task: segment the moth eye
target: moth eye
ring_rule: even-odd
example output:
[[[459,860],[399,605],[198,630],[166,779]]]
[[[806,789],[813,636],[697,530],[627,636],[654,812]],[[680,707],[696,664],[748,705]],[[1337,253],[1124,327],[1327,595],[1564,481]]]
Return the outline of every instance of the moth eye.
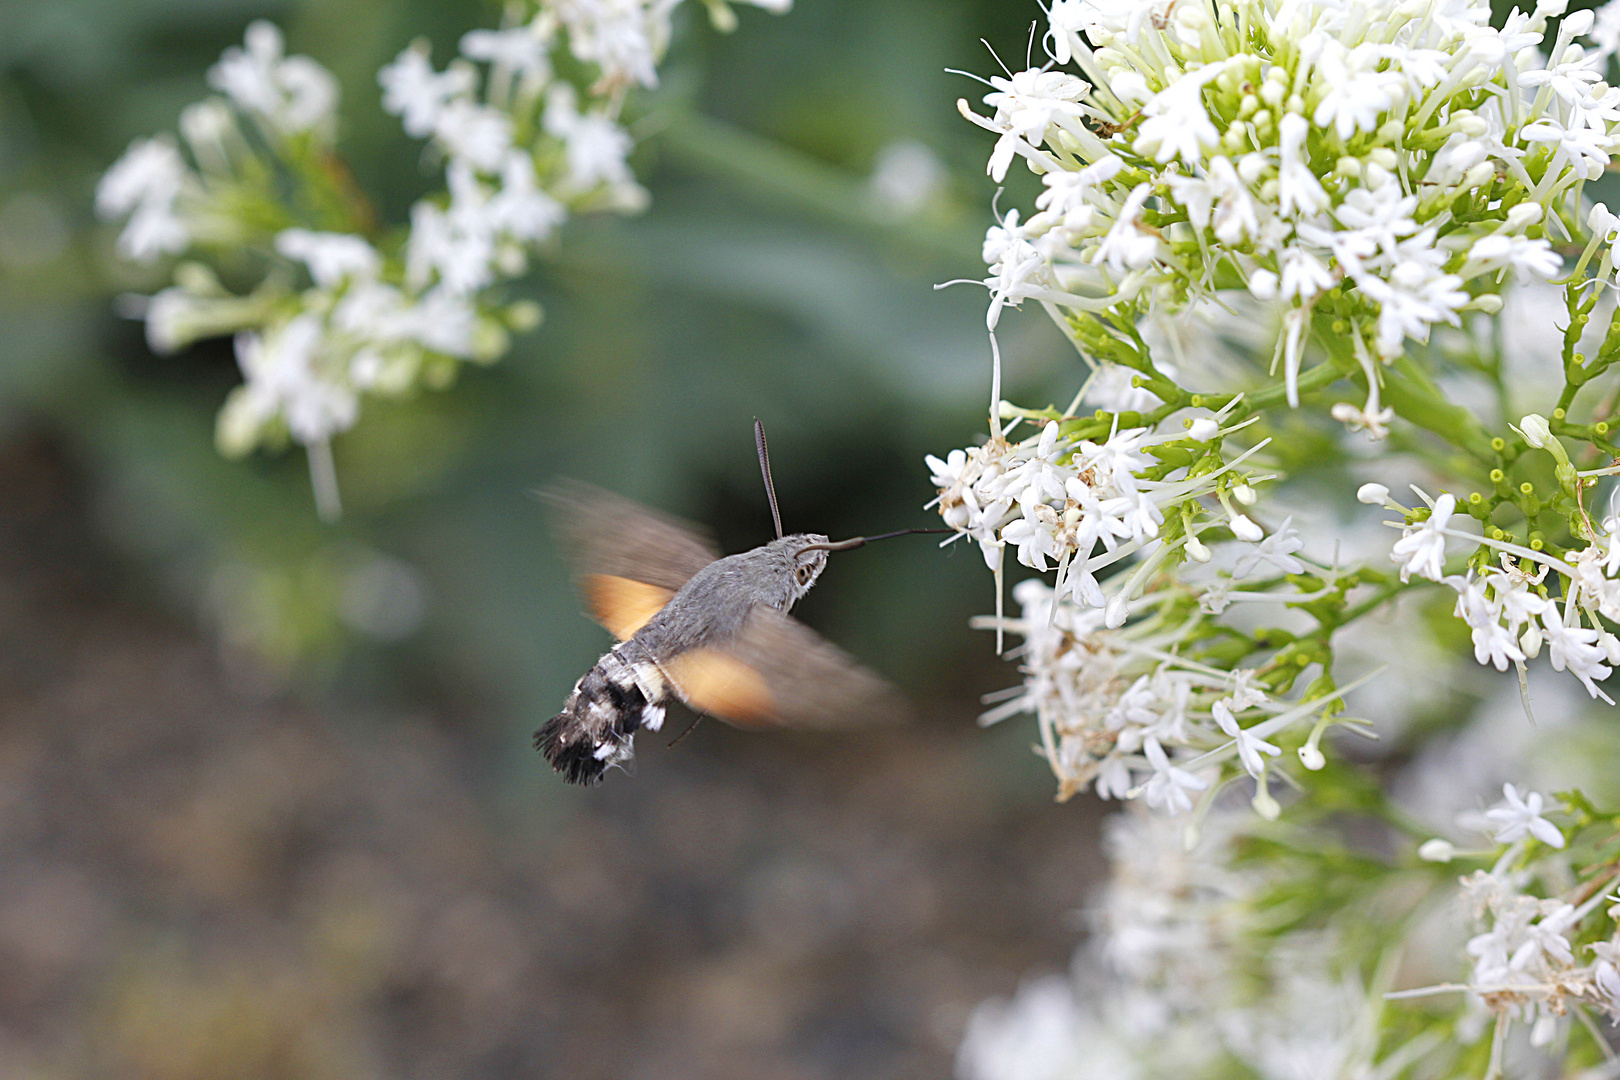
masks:
[[[801,565],[796,568],[795,575],[798,583],[802,586],[808,585],[811,578],[812,568],[808,565]]]

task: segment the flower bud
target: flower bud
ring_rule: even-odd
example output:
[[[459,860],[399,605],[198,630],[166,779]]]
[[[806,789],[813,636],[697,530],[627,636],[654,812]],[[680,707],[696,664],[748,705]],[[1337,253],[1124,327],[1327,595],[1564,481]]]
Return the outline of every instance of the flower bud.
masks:
[[[1258,493],[1246,483],[1242,483],[1233,487],[1232,494],[1236,501],[1245,506],[1252,506],[1258,501]]]
[[[1460,186],[1465,190],[1477,188],[1485,185],[1495,178],[1496,172],[1494,163],[1487,161],[1475,165],[1467,171]]]
[[[1118,629],[1127,621],[1128,611],[1127,605],[1123,597],[1117,595],[1108,601],[1105,610],[1104,622],[1107,629]]]
[[[1454,845],[1444,839],[1434,838],[1423,843],[1418,850],[1418,857],[1424,861],[1435,863],[1448,863],[1456,856],[1456,849]]]
[[[1325,758],[1314,739],[1308,741],[1299,748],[1298,755],[1303,766],[1310,771],[1318,771],[1325,767]]]
[[[1524,228],[1541,220],[1543,216],[1543,209],[1539,203],[1534,201],[1526,201],[1517,204],[1510,208],[1506,216],[1506,222],[1509,229],[1516,231]]]
[[[1528,659],[1535,659],[1539,654],[1543,640],[1541,632],[1534,623],[1530,623],[1520,637],[1520,646]]]
[[[1218,436],[1220,428],[1218,422],[1211,418],[1203,417],[1191,421],[1188,427],[1188,437],[1197,441],[1208,441]]]
[[[1611,665],[1620,665],[1620,640],[1613,633],[1605,632],[1600,637],[1599,641],[1604,650]]]
[[[1196,536],[1189,536],[1185,545],[1185,549],[1189,558],[1199,563],[1208,563],[1212,556],[1210,550]]]
[[[1530,445],[1536,448],[1544,448],[1552,436],[1548,421],[1540,415],[1532,413],[1525,416],[1521,421],[1518,430]]]
[[[1239,513],[1231,521],[1232,532],[1240,539],[1252,543],[1257,543],[1264,538],[1264,533],[1259,526],[1245,515]]]
[[[1366,483],[1359,488],[1356,496],[1359,502],[1370,505],[1384,505],[1388,503],[1390,496],[1389,489],[1385,485],[1377,483]]]
[[[1257,791],[1252,800],[1252,806],[1261,817],[1268,821],[1275,821],[1280,814],[1281,807],[1265,788],[1261,787]]]

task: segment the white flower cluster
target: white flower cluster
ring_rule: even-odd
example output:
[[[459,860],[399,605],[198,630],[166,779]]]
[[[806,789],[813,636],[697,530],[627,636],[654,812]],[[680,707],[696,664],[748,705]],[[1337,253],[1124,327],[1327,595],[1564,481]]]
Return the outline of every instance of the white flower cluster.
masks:
[[[1178,649],[1208,629],[1196,610],[1173,616],[1168,608],[1115,630],[1107,627],[1103,611],[1060,598],[1054,610],[1054,591],[1040,580],[1027,580],[1012,590],[1022,615],[999,624],[1024,640],[1016,652],[1025,681],[981,719],[989,724],[1019,713],[1034,713],[1039,725],[1042,752],[1059,781],[1059,799],[1090,787],[1102,798],[1138,799],[1162,814],[1176,815],[1193,809],[1196,800],[1214,796],[1224,775],[1252,777],[1256,784],[1253,807],[1264,817],[1274,818],[1281,808],[1268,791],[1269,775],[1282,751],[1272,738],[1321,712],[1335,697],[1297,703],[1275,700],[1253,670],[1224,671],[1179,657]],[[1320,768],[1324,760],[1318,746],[1324,725],[1318,724],[1298,752],[1306,768]]]
[[[1592,696],[1612,705],[1615,701],[1598,686],[1620,662],[1620,639],[1604,623],[1620,621],[1620,517],[1605,520],[1602,536],[1563,559],[1537,549],[1457,530],[1451,526],[1457,499],[1448,493],[1429,501],[1428,517],[1405,524],[1390,558],[1401,565],[1402,581],[1414,574],[1449,586],[1459,594],[1454,613],[1470,627],[1476,660],[1504,672],[1514,664],[1523,680],[1526,662],[1539,656],[1544,646],[1555,671],[1569,671]],[[1463,575],[1445,575],[1444,566],[1447,538],[1460,539],[1497,550],[1500,567],[1486,564]],[[1367,484],[1357,493],[1361,501],[1411,514],[1392,499],[1384,485]],[[1562,604],[1550,591],[1549,571],[1561,585]],[[1558,445],[1549,435],[1543,444],[1548,450]],[[1525,419],[1527,429],[1542,418],[1533,416]],[[1554,454],[1567,463],[1561,447]]]
[[[1036,299],[1066,326],[1065,312],[1181,307],[1237,286],[1279,310],[1283,329],[1276,344],[1292,404],[1315,310],[1342,324],[1323,345],[1362,365],[1370,387],[1365,407],[1341,403],[1335,417],[1379,437],[1393,414],[1379,401],[1377,363],[1400,355],[1408,338],[1426,342],[1434,324],[1456,325],[1465,309],[1498,310],[1497,283],[1507,271],[1547,278],[1563,265],[1551,242],[1571,240],[1580,228],[1579,186],[1602,173],[1614,148],[1620,93],[1601,78],[1615,45],[1606,29],[1596,49],[1575,40],[1594,28],[1592,12],[1576,11],[1562,21],[1546,64],[1540,52],[1549,18],[1563,14],[1566,0],[1545,0],[1494,29],[1488,4],[1466,0],[1380,0],[1351,4],[1313,0],[1145,0],[1141,3],[1053,0],[1045,41],[1056,63],[1078,65],[1080,76],[1042,67],[991,79],[990,117],[962,112],[999,136],[988,170],[999,181],[1016,156],[1040,175],[1044,189],[1027,219],[1012,210],[986,236],[991,329],[1004,305]]]
[[[1000,572],[1004,550],[1011,545],[1019,563],[1044,572],[1056,563],[1059,593],[1091,608],[1108,608],[1107,624],[1115,628],[1124,622],[1128,606],[1152,572],[1184,547],[1193,559],[1207,562],[1208,552],[1195,534],[1212,525],[1198,498],[1217,494],[1226,513],[1220,522],[1242,539],[1259,542],[1264,534],[1252,520],[1231,505],[1233,497],[1253,501],[1252,487],[1231,484],[1229,475],[1264,442],[1230,463],[1220,463],[1216,441],[1231,429],[1221,429],[1218,417],[1204,416],[1181,432],[1155,433],[1144,427],[1112,431],[1102,443],[1064,435],[1061,422],[1049,419],[1037,434],[1012,444],[999,432],[982,446],[951,451],[944,460],[929,454],[925,459],[940,494],[935,501],[946,524],[978,542],[990,569]],[[1154,549],[1110,605],[1094,572],[1150,546]],[[1148,456],[1154,446],[1182,442],[1205,468],[1178,467],[1159,480],[1143,475],[1155,462]],[[1178,540],[1157,544],[1168,511],[1177,518]]]
[[[1341,958],[1332,935],[1304,930],[1265,942],[1258,963],[1252,934],[1264,917],[1252,907],[1268,881],[1263,874],[1229,867],[1229,840],[1235,825],[1232,815],[1217,811],[1207,818],[1204,839],[1189,853],[1175,824],[1135,813],[1110,818],[1106,842],[1114,873],[1088,911],[1094,937],[1076,957],[1074,977],[1045,979],[1025,986],[1013,1000],[986,1002],[973,1015],[958,1053],[958,1075],[965,1080],[1131,1080],[1135,1078],[1250,1075],[1267,1080],[1298,1080],[1320,1076],[1381,1075],[1370,1070],[1378,1046],[1357,1030],[1372,996]]]
[[[677,0],[539,0],[528,15],[499,30],[473,30],[460,41],[460,56],[442,71],[433,68],[426,43],[415,43],[379,72],[384,105],[413,137],[430,139],[445,170],[445,190],[412,206],[409,229],[385,238],[332,159],[338,89],[332,75],[309,57],[284,55],[280,31],[262,20],[248,27],[245,48],[229,48],[208,77],[222,95],[188,107],[179,123],[190,161],[169,138],[138,139],[104,177],[97,192],[98,211],[107,218],[129,217],[118,244],[122,254],[141,263],[176,254],[253,249],[271,264],[262,284],[247,296],[233,295],[200,263],[180,263],[173,284],[142,305],[153,350],[172,351],[200,338],[234,332],[243,379],[218,416],[218,445],[232,456],[288,437],[309,447],[322,513],[336,512],[328,441],[357,422],[364,394],[396,395],[449,382],[459,361],[492,361],[505,352],[509,331],[531,328],[540,314],[532,303],[497,305],[488,289],[525,272],[530,253],[549,240],[570,214],[589,211],[636,212],[648,201],[626,162],[634,141],[618,117],[628,85],[654,86]],[[563,50],[600,76],[584,90],[557,75],[553,61]],[[291,201],[275,185],[283,172],[304,186]],[[709,0],[712,14],[730,14],[719,0]],[[784,0],[765,0],[760,6],[785,11]]]
[[[1415,989],[1396,996],[1413,997],[1463,990],[1499,1020],[1498,1043],[1511,1022],[1529,1024],[1531,1046],[1547,1046],[1558,1036],[1561,1023],[1573,1009],[1591,1005],[1620,1023],[1620,930],[1590,944],[1576,945],[1588,921],[1606,901],[1613,906],[1620,897],[1604,894],[1618,880],[1612,864],[1565,897],[1538,897],[1526,890],[1537,880],[1568,881],[1571,872],[1562,855],[1567,841],[1564,832],[1544,815],[1545,801],[1537,791],[1520,792],[1511,782],[1503,787],[1503,801],[1482,814],[1463,814],[1458,823],[1479,829],[1505,847],[1490,870],[1478,870],[1460,879],[1461,899],[1475,922],[1485,926],[1465,943],[1470,969],[1466,984]],[[1426,859],[1447,863],[1458,853],[1446,840],[1431,840],[1419,851]],[[1533,838],[1546,854],[1525,860],[1526,846]],[[1611,907],[1606,916],[1610,925],[1620,919],[1620,906]]]

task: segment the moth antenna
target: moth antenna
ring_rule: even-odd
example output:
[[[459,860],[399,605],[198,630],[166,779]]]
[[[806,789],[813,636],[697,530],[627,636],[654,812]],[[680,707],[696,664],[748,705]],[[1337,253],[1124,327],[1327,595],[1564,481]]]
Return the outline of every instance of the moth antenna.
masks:
[[[855,549],[876,541],[912,534],[944,533],[957,531],[949,528],[936,528],[934,529],[904,529],[868,537],[855,537],[844,541],[813,544],[801,549],[801,553],[805,551],[822,550],[831,552]]]
[[[754,421],[754,431],[760,464],[771,511],[777,539],[783,538],[783,530],[769,460],[766,438],[762,422],[756,417]]]

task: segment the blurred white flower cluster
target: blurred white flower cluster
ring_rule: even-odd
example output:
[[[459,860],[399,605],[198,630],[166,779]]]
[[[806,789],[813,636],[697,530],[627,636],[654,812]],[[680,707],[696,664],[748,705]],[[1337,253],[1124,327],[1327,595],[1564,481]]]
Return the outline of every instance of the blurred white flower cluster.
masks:
[[[171,352],[201,338],[233,333],[243,380],[218,416],[217,442],[232,457],[289,439],[309,447],[318,502],[326,515],[337,510],[329,440],[355,423],[366,394],[397,395],[448,384],[461,361],[491,362],[505,353],[509,333],[537,325],[538,306],[500,301],[492,288],[525,272],[529,259],[572,214],[599,211],[634,213],[648,202],[626,161],[635,143],[619,119],[627,89],[654,86],[678,0],[540,0],[509,7],[507,26],[465,34],[458,57],[437,70],[425,41],[412,45],[378,73],[384,110],[399,116],[407,135],[428,140],[444,171],[444,190],[414,204],[407,229],[385,230],[335,152],[339,90],[333,75],[308,56],[285,56],[281,33],[267,21],[249,26],[244,48],[231,47],[209,73],[208,84],[221,93],[183,111],[179,142],[166,135],[137,139],[98,185],[97,210],[108,219],[128,218],[117,243],[121,255],[144,264],[177,254],[239,264],[244,251],[263,261],[262,279],[247,295],[233,293],[201,260],[178,263],[172,285],[137,304],[154,351]],[[581,86],[559,75],[553,62],[562,57],[592,80]],[[705,0],[717,22],[735,21],[723,0]],[[759,0],[759,6],[784,12],[789,2]]]
[[[1366,864],[1324,889],[1323,872],[1358,860],[1332,830],[1291,829],[1258,836],[1242,815],[1220,807],[1207,814],[1196,848],[1173,823],[1146,813],[1122,813],[1108,820],[1105,845],[1113,871],[1086,909],[1092,939],[1076,954],[1073,974],[1027,983],[1012,999],[986,1002],[971,1017],[957,1057],[961,1080],[999,1080],[1241,1076],[1279,1080],[1335,1076],[1540,1075],[1533,1055],[1568,1041],[1576,1024],[1606,1042],[1597,1022],[1620,1020],[1620,871],[1612,860],[1590,868],[1571,856],[1542,796],[1507,784],[1500,804],[1461,820],[1488,845],[1467,853],[1440,839],[1420,848],[1439,875],[1412,865],[1379,873]],[[1423,978],[1446,969],[1449,948],[1464,962],[1465,981],[1421,985]],[[1489,858],[1490,868],[1448,878],[1445,863]],[[1425,1007],[1437,1026],[1400,1022]],[[1270,858],[1252,857],[1257,839]]]
[[[1248,1076],[1269,1080],[1371,1075],[1379,1047],[1365,1028],[1364,1015],[1378,1006],[1376,991],[1366,985],[1334,935],[1308,928],[1266,937],[1266,919],[1257,902],[1279,883],[1279,874],[1231,865],[1238,821],[1231,813],[1216,812],[1207,819],[1203,843],[1190,853],[1175,826],[1145,814],[1123,813],[1109,820],[1105,845],[1113,863],[1113,875],[1086,911],[1093,941],[1077,954],[1072,977],[1052,977],[1024,986],[1012,1000],[987,1002],[973,1014],[958,1053],[957,1074],[964,1080],[1148,1080],[1163,1077]]]

